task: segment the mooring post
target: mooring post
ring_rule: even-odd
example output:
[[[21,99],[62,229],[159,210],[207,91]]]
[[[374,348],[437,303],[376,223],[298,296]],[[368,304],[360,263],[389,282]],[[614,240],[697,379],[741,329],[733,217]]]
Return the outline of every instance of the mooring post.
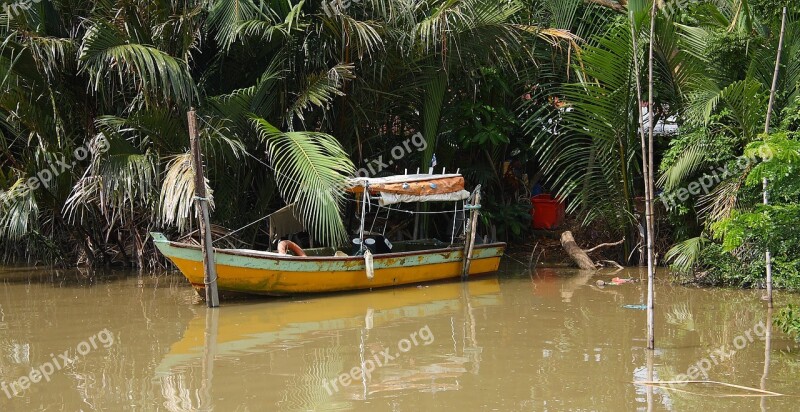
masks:
[[[201,150],[197,137],[196,119],[193,107],[187,114],[191,148],[192,164],[194,173],[195,191],[195,207],[199,217],[199,224],[201,236],[201,247],[203,255],[205,296],[207,307],[214,308],[219,306],[219,300],[217,286],[217,278],[209,216],[207,196]]]
[[[475,189],[473,198],[471,203],[468,207],[471,211],[470,216],[470,220],[465,239],[464,261],[463,264],[462,280],[466,280],[469,275],[469,270],[473,252],[477,227],[478,211],[480,207],[480,192],[481,186],[477,185]]]

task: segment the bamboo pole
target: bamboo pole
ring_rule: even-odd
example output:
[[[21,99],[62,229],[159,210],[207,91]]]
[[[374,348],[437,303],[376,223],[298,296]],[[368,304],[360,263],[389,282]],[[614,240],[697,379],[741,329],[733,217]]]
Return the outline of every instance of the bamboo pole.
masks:
[[[769,374],[771,359],[771,355],[772,323],[773,308],[768,308],[765,327],[766,327],[765,338],[764,368],[760,383],[760,388],[762,391],[766,391],[766,385]],[[761,403],[761,411],[766,411],[766,398],[762,396]]]
[[[195,204],[196,210],[199,216],[199,222],[201,237],[201,247],[203,255],[204,275],[204,285],[207,307],[214,308],[219,306],[219,300],[217,286],[217,276],[212,241],[208,207],[208,201],[207,197],[201,151],[197,136],[196,118],[194,108],[187,113],[191,148],[192,162],[195,184]]]
[[[647,319],[648,339],[647,348],[651,350],[655,350],[654,323],[654,254],[653,248],[654,226],[653,218],[654,171],[654,100],[653,96],[654,90],[654,45],[656,12],[657,4],[653,1],[651,12],[649,47],[649,74],[648,79],[649,87],[648,104],[649,142],[647,150],[648,164],[648,175],[646,176],[645,183],[649,189],[646,194],[646,218],[647,230],[648,274]]]
[[[473,252],[477,226],[478,210],[480,206],[480,193],[481,185],[478,185],[475,189],[472,203],[470,206],[471,211],[470,216],[470,223],[468,227],[469,232],[465,235],[465,244],[462,280],[468,279],[469,274],[469,270]]]
[[[631,29],[633,53],[633,58],[638,107],[640,140],[641,144],[642,162],[642,172],[646,183],[649,176],[649,169],[647,137],[645,133],[644,116],[642,105],[641,69],[639,65],[638,54],[639,47],[638,44],[638,38],[635,26],[635,17],[631,11],[630,19],[631,21]],[[650,184],[644,183],[645,203],[645,219],[651,214],[650,210],[651,204],[646,201],[650,196]],[[648,237],[647,227],[645,230],[645,238]]]
[[[770,94],[765,123],[764,133],[768,135],[772,111],[774,103],[777,85],[780,69],[780,64],[782,52],[785,33],[785,28],[787,16],[787,7],[783,7],[782,20],[778,48]],[[773,309],[773,288],[771,258],[771,252],[768,248],[765,253],[767,293],[768,308]],[[763,201],[764,205],[768,205],[768,179],[765,177],[762,182],[763,188]]]

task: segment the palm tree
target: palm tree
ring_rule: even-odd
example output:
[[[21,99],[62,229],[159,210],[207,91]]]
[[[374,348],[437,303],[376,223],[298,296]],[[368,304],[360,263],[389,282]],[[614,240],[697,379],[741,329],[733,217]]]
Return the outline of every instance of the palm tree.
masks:
[[[663,174],[660,182],[668,194],[707,174],[706,170],[724,166],[733,172],[726,176],[708,193],[698,197],[698,215],[702,220],[703,232],[676,245],[667,255],[679,269],[689,272],[697,262],[703,246],[714,233],[711,229],[716,223],[729,218],[737,208],[747,209],[753,206],[753,199],[743,187],[752,166],[738,167],[734,164],[749,144],[760,140],[766,114],[767,100],[772,80],[780,20],[762,20],[752,11],[747,2],[732,0],[708,7],[708,12],[692,26],[678,25],[682,47],[696,64],[707,68],[690,81],[685,90],[685,136],[678,140],[662,167]],[[787,26],[784,54],[785,69],[779,79],[777,97],[773,111],[778,115],[798,97],[800,77],[800,67],[797,56],[800,51],[800,26],[795,22]],[[772,125],[781,123],[780,116],[776,116]],[[731,71],[731,66],[739,68]]]

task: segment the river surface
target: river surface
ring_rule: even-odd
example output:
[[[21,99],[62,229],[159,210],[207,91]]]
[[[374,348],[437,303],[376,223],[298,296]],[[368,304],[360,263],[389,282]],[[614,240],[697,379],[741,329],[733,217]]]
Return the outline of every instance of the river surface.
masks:
[[[224,302],[220,309],[207,310],[180,274],[147,275],[45,270],[5,270],[0,273],[0,411],[188,411],[192,410],[263,411],[353,410],[362,411],[500,411],[799,410],[800,346],[771,326],[759,291],[686,288],[659,281],[656,298],[656,352],[645,351],[646,337],[645,282],[599,287],[595,281],[646,275],[637,269],[589,274],[567,269],[542,269],[532,272],[506,262],[500,272],[464,283],[444,283],[328,296]],[[669,380],[718,382],[650,386],[633,382]],[[798,296],[779,293],[777,305],[800,301]]]

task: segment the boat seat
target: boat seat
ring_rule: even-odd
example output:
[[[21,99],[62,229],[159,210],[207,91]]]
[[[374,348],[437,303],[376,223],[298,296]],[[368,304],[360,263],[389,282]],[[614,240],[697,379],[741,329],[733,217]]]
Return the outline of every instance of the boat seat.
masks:
[[[386,242],[386,238],[382,235],[376,234],[370,234],[364,236],[366,247],[374,254],[380,254],[389,253],[393,250],[389,247],[389,243]],[[356,244],[351,254],[353,256],[358,256],[362,255],[361,250],[358,244]],[[366,239],[371,239],[375,242],[366,242]]]

